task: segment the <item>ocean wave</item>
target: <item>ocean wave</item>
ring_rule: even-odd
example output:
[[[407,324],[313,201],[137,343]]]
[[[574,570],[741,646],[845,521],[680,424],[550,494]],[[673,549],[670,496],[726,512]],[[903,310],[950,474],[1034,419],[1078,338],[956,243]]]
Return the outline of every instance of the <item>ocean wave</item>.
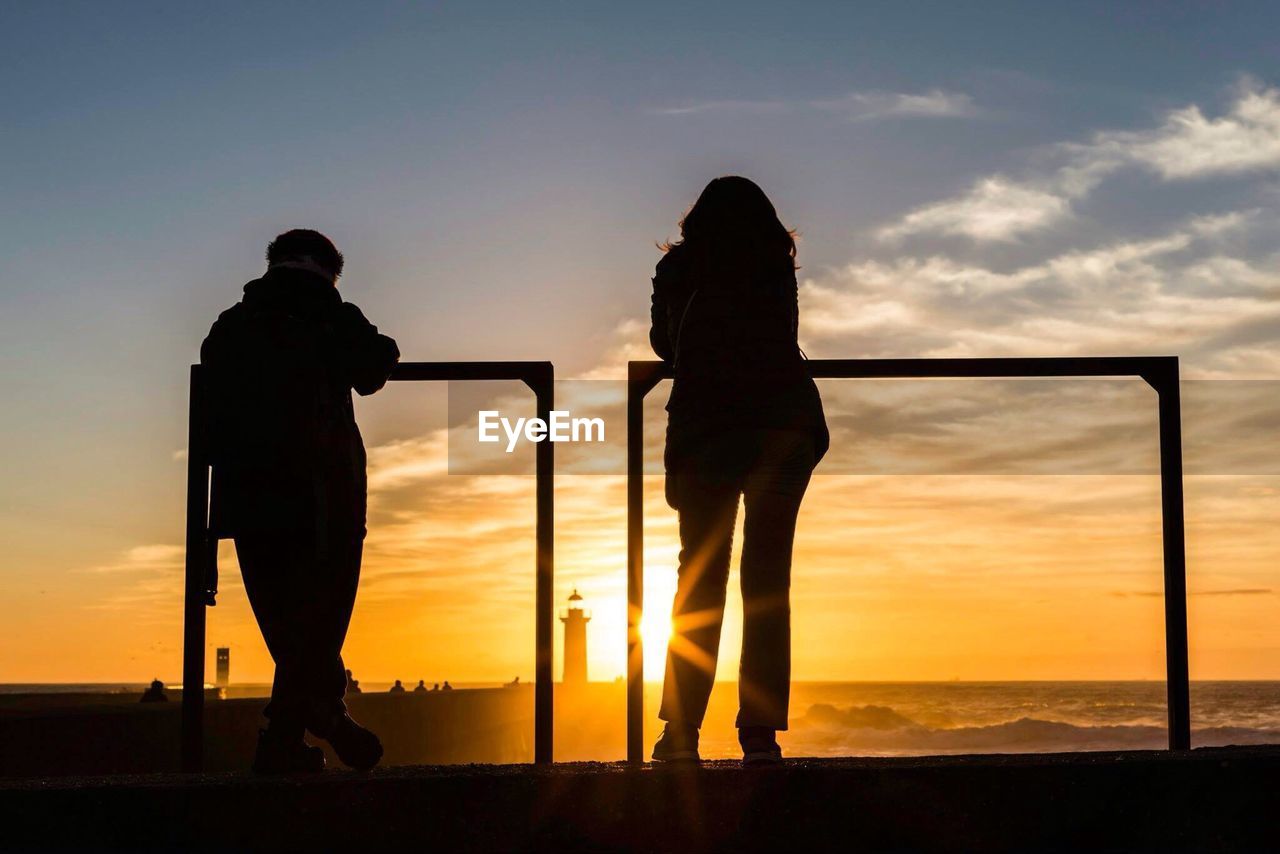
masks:
[[[818,754],[886,752],[918,752],[939,753],[962,752],[1042,752],[1123,749],[1156,749],[1168,746],[1168,736],[1165,727],[1146,725],[1087,725],[1030,717],[1024,717],[987,725],[936,727],[924,725],[887,706],[870,705],[841,708],[828,704],[815,704],[802,716],[792,720],[788,739],[794,753],[797,749]],[[1194,746],[1280,743],[1280,729],[1233,726],[1213,726],[1193,730]]]

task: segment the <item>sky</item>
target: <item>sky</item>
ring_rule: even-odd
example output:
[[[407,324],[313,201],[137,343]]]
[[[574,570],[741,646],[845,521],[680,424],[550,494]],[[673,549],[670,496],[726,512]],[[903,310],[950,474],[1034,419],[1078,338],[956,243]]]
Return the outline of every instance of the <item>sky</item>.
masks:
[[[28,3],[0,2],[0,418],[0,682],[177,680],[180,670],[187,371],[211,322],[262,269],[265,242],[290,226],[325,230],[348,256],[340,288],[414,360],[550,359],[561,378],[622,380],[627,359],[642,358],[655,249],[712,176],[737,173],[756,179],[800,237],[801,341],[810,357],[1178,354],[1184,378],[1212,383],[1280,380],[1280,10],[1267,3],[340,4]],[[1158,483],[1147,468],[1154,398],[1108,386],[861,387],[823,383],[836,441],[801,514],[794,585],[796,679],[1162,678]],[[532,478],[448,475],[446,389],[400,384],[357,405],[370,455],[371,535],[346,658],[364,680],[492,681],[532,675]],[[1264,381],[1215,406],[1188,390],[1187,514],[1193,678],[1280,678],[1280,465],[1263,458],[1278,415]],[[557,479],[557,602],[579,587],[590,610],[591,677],[611,680],[624,669],[624,486],[617,476],[564,474]],[[647,482],[647,675],[657,679],[677,546],[658,476]],[[221,604],[210,614],[209,646],[232,644],[234,679],[266,681],[271,671],[225,545]],[[741,613],[730,610],[720,677],[733,678]],[[649,401],[650,462],[660,458],[661,388]]]

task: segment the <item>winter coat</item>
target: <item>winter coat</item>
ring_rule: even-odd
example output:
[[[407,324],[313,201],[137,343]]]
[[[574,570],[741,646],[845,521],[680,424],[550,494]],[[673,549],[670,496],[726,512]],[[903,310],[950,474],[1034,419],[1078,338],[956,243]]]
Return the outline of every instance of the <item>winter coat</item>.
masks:
[[[366,454],[353,411],[351,390],[368,396],[383,387],[400,355],[395,342],[371,325],[356,306],[343,302],[335,285],[320,276],[303,270],[277,267],[245,285],[243,300],[220,315],[200,348],[206,377],[209,444],[213,469],[211,524],[215,537],[233,537],[244,533],[273,531],[314,538],[321,544],[364,535],[367,503]]]

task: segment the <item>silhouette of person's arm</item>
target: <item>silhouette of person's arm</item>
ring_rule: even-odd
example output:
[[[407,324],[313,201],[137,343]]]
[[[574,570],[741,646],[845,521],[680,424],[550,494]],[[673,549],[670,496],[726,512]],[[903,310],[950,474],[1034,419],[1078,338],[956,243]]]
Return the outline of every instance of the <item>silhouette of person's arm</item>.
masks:
[[[664,361],[674,361],[675,355],[674,347],[670,335],[670,310],[667,283],[672,256],[670,252],[659,261],[652,280],[653,288],[651,299],[651,326],[649,334],[650,343],[655,353]]]
[[[238,304],[220,314],[200,347],[200,363],[206,370],[206,387],[207,403],[203,427],[212,461],[224,462],[227,450],[225,446],[232,420],[242,415],[231,405],[234,398],[231,387],[238,367],[237,361],[236,340],[241,331],[244,314],[243,307]]]
[[[399,360],[400,352],[394,339],[379,333],[376,327],[367,320],[357,306],[344,302],[339,313],[338,328],[342,361],[347,371],[352,387],[361,395],[370,395],[382,388]]]

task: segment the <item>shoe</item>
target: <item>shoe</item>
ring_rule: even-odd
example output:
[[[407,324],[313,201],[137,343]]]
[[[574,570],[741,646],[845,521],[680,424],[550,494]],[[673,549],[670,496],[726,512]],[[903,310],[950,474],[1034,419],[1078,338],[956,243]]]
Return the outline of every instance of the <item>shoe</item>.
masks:
[[[258,744],[252,769],[255,773],[266,775],[277,774],[322,772],[326,766],[325,753],[318,747],[309,745],[299,737],[286,737],[274,734],[269,730],[260,730]]]
[[[700,762],[698,750],[699,732],[696,727],[675,724],[668,722],[653,750],[652,757],[655,762]]]
[[[743,765],[750,765],[779,764],[782,760],[782,753],[776,739],[776,731],[770,728],[760,727],[744,727],[739,729],[739,741],[743,751]]]
[[[345,711],[333,716],[321,728],[309,727],[314,735],[328,742],[341,761],[350,768],[357,770],[368,770],[377,765],[383,755],[383,747],[377,735],[370,730],[358,724]]]

